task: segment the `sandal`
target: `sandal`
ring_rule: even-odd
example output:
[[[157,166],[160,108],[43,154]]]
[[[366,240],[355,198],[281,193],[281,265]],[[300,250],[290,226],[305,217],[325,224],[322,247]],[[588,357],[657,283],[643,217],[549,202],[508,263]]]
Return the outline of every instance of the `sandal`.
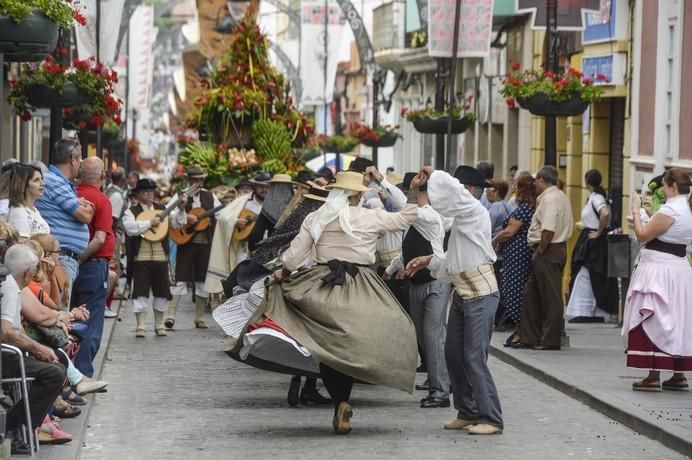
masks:
[[[74,392],[70,388],[63,390],[62,396],[64,401],[74,406],[79,406],[86,405],[87,401],[81,396]]]
[[[658,392],[662,391],[661,390],[661,385],[659,380],[649,380],[647,378],[632,383],[632,391]]]
[[[62,404],[55,404],[53,413],[57,416],[64,419],[78,417],[81,413],[81,409],[66,402]]]
[[[672,377],[672,378],[662,383],[662,389],[670,391],[689,391],[689,386],[687,380],[679,378]]]

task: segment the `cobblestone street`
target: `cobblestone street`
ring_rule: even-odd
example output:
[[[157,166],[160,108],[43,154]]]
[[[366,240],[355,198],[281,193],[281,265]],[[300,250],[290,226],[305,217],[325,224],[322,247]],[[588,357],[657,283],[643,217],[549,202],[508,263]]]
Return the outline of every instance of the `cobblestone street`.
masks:
[[[108,393],[96,395],[80,457],[86,460],[117,459],[167,459],[194,456],[195,460],[218,458],[448,458],[463,455],[467,458],[588,458],[671,459],[683,457],[659,443],[632,431],[510,366],[492,358],[491,365],[500,391],[506,427],[502,436],[474,437],[462,432],[445,431],[441,427],[443,422],[455,416],[453,409],[419,409],[418,400],[425,394],[418,392],[412,395],[380,387],[357,385],[353,393],[354,431],[349,436],[339,437],[331,433],[331,407],[289,408],[285,398],[290,377],[257,370],[232,361],[224,353],[220,329],[214,325],[207,331],[192,328],[192,306],[188,303],[180,313],[176,329],[163,338],[155,337],[148,317],[148,336],[144,339],[134,338],[134,318],[129,310],[121,311],[122,322],[117,323],[102,377],[110,383]]]

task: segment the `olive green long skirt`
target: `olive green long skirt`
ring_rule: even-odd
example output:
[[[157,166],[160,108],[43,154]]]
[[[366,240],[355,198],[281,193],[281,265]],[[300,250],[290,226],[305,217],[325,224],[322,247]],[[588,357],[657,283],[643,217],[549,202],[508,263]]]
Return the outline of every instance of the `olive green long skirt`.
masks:
[[[417,358],[416,334],[412,321],[379,277],[368,268],[360,267],[354,277],[347,273],[344,285],[327,285],[321,279],[330,272],[329,267],[320,265],[308,270],[294,274],[280,283],[268,282],[265,298],[249,324],[257,323],[264,315],[272,320],[309,351],[321,362],[343,373],[361,381],[410,392],[413,390]]]

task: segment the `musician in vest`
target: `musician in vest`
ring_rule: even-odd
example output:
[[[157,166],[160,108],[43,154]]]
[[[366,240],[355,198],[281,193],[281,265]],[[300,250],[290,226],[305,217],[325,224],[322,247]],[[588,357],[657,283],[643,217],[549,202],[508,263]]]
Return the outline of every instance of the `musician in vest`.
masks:
[[[172,328],[175,323],[176,311],[180,297],[187,294],[187,283],[196,283],[194,292],[196,309],[194,324],[196,328],[207,328],[204,318],[204,313],[209,298],[209,294],[204,287],[210,256],[216,219],[216,214],[207,214],[204,218],[209,219],[209,224],[205,231],[195,232],[189,243],[178,245],[177,249],[175,275],[177,284],[165,323],[167,327]],[[185,197],[180,203],[179,207],[172,211],[170,215],[171,226],[176,229],[183,229],[187,225],[194,225],[202,222],[197,216],[206,212],[222,206],[219,200],[208,190],[201,188],[206,175],[200,166],[194,165],[186,169],[187,180],[190,186],[200,186],[199,191],[190,197]],[[177,194],[171,198],[172,203],[178,200]]]
[[[138,179],[136,186],[131,192],[137,197],[137,203],[125,211],[122,222],[129,240],[128,248],[133,254],[132,276],[133,280],[132,299],[132,307],[137,320],[136,337],[145,337],[145,312],[151,307],[154,313],[154,327],[156,336],[167,336],[163,322],[170,295],[168,256],[168,239],[158,242],[151,242],[141,237],[146,231],[161,224],[161,220],[159,216],[146,220],[137,220],[138,216],[146,211],[159,210],[164,211],[165,207],[154,202],[154,193],[156,189],[156,185],[151,179]],[[149,297],[153,293],[153,302]]]
[[[446,365],[444,351],[446,332],[447,307],[451,289],[451,282],[434,278],[429,270],[426,268],[413,274],[409,279],[409,309],[416,331],[419,348],[423,350],[424,360],[427,366],[429,395],[419,403],[422,408],[450,407],[449,397],[450,383]],[[387,279],[395,275],[401,279],[406,265],[416,257],[434,255],[443,256],[444,227],[441,216],[429,205],[425,185],[419,188],[418,192],[410,189],[411,180],[416,176],[416,172],[409,172],[404,177],[403,186],[408,195],[408,201],[419,204],[419,214],[414,224],[405,231],[400,256],[396,257],[386,269],[384,278]]]

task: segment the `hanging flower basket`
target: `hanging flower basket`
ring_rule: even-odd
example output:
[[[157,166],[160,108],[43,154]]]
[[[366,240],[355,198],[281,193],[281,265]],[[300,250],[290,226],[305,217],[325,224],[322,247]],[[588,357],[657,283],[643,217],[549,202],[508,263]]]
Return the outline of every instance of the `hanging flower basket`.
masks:
[[[448,131],[448,126],[449,116],[443,116],[434,118],[426,116],[422,116],[412,120],[415,128],[418,132],[425,134],[446,134]],[[452,125],[451,134],[460,134],[467,130],[470,125],[472,120],[468,117],[460,117],[452,120]]]
[[[356,137],[339,135],[328,136],[322,135],[318,135],[317,142],[324,152],[339,153],[347,153],[353,151],[360,141]]]
[[[8,61],[21,61],[26,62],[41,61],[56,48],[58,37],[58,24],[40,12],[35,12],[17,23],[11,16],[0,16],[0,53],[5,54]]]
[[[61,92],[47,85],[39,84],[33,84],[28,86],[25,91],[29,103],[33,106],[42,108],[59,107],[68,107],[84,105],[90,102],[91,98],[86,94],[80,91],[75,84],[68,82],[63,87]]]
[[[93,115],[91,113],[78,109],[73,110],[65,109],[63,113],[63,128],[67,130],[81,130],[83,129],[92,131],[96,130],[97,126],[96,124],[92,122]]]
[[[121,139],[113,134],[109,132],[102,130],[101,136],[101,140],[102,146],[107,147],[107,145],[111,144]],[[95,130],[86,131],[85,137],[88,143],[93,144],[97,143],[97,134]]]
[[[567,101],[560,102],[556,102],[550,99],[546,93],[537,93],[532,96],[527,98],[517,97],[517,101],[520,106],[535,115],[540,116],[549,116],[560,117],[579,116],[585,111],[589,104],[589,102],[582,101],[580,94],[574,92]]]
[[[379,140],[375,140],[370,138],[365,138],[361,139],[361,143],[366,146],[371,147],[392,147],[396,142],[398,135],[394,133],[389,133],[379,137]]]

